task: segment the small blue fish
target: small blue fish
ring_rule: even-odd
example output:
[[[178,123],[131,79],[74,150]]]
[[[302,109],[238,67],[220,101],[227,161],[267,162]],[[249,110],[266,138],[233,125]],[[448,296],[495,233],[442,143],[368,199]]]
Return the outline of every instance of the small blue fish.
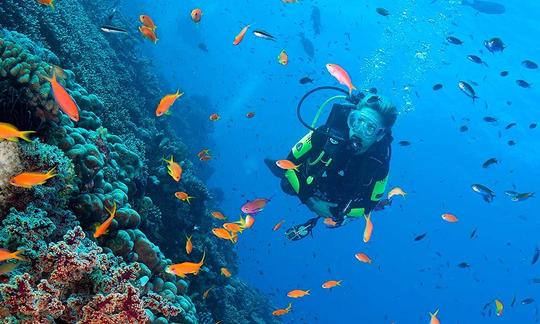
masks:
[[[479,194],[483,197],[484,201],[488,202],[488,203],[492,202],[495,195],[495,193],[490,189],[483,185],[479,184],[473,184],[471,187],[473,191]]]
[[[495,37],[484,41],[484,45],[491,53],[498,52],[502,52],[506,47],[506,46],[503,41],[499,38],[497,37]]]

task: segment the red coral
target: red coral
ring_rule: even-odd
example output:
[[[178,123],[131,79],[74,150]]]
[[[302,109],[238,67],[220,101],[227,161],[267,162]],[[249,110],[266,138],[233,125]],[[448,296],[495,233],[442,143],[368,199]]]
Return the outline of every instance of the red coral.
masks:
[[[48,321],[60,316],[64,310],[64,307],[59,299],[60,292],[44,279],[37,286],[37,290],[33,289],[31,282],[31,278],[30,274],[26,273],[15,277],[14,284],[10,284],[0,285],[0,293],[3,299],[2,306],[8,309],[10,313],[17,313],[25,317],[29,317],[33,322]]]
[[[140,293],[138,289],[129,284],[127,284],[125,293],[112,293],[108,295],[96,294],[89,303],[82,308],[83,314],[82,318],[79,323],[84,324],[100,324],[133,323],[145,323],[148,319],[144,310],[142,302],[140,298]]]

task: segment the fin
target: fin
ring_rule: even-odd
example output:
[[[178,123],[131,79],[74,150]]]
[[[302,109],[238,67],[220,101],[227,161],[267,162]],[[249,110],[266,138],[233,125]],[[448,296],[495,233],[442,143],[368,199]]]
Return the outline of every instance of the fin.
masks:
[[[206,251],[204,249],[203,254],[203,256],[200,262],[199,261],[199,265],[203,266],[201,265],[204,263]]]
[[[19,142],[19,139],[16,137],[11,137],[6,139],[8,140],[6,141],[13,142]]]
[[[24,131],[20,132],[20,138],[28,142],[32,142],[31,141],[28,137],[28,135],[36,133],[35,131]]]
[[[26,249],[21,249],[19,250],[18,250],[12,254],[15,259],[23,261],[30,261],[30,260],[23,256],[20,256],[19,254],[24,252],[25,250]]]
[[[57,176],[57,175],[58,174],[54,173],[56,169],[57,166],[55,166],[47,172],[47,176],[49,176],[51,178]]]

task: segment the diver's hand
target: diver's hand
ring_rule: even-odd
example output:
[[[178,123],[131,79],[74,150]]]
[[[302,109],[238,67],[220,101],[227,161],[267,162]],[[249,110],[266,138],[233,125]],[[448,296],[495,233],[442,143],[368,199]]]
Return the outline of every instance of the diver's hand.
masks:
[[[312,197],[307,200],[306,204],[310,210],[314,212],[318,215],[325,218],[332,217],[333,217],[332,213],[330,212],[330,208],[335,207],[338,205],[335,203],[327,202],[320,199],[318,198]]]

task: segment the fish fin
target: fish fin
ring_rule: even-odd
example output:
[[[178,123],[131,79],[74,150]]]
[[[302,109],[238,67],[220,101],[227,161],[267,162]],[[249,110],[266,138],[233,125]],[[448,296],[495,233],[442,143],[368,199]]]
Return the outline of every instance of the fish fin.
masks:
[[[55,166],[47,172],[47,176],[51,178],[57,176],[57,173],[54,173],[56,169],[57,166]]]
[[[164,157],[163,156],[162,160],[168,163],[170,163],[174,162],[173,157],[173,156],[172,154],[170,160],[168,160]]]
[[[436,317],[439,311],[439,309],[438,309],[433,313],[430,312],[430,314],[429,312],[430,316],[434,317],[435,315]]]
[[[341,281],[340,279],[337,283],[338,286],[341,286],[342,279]]]
[[[206,250],[203,251],[203,256],[200,262],[199,261],[199,265],[201,265],[201,267],[204,262],[205,258]]]
[[[24,249],[21,249],[17,250],[17,251],[13,253],[13,258],[18,259],[16,260],[26,261],[30,261],[29,259],[23,256],[18,255],[26,250]]]
[[[27,137],[31,134],[36,133],[35,131],[24,131],[20,132],[20,138],[28,142],[31,142],[31,140]]]
[[[8,140],[6,141],[13,142],[19,142],[19,139],[16,137],[11,137],[6,139]]]

